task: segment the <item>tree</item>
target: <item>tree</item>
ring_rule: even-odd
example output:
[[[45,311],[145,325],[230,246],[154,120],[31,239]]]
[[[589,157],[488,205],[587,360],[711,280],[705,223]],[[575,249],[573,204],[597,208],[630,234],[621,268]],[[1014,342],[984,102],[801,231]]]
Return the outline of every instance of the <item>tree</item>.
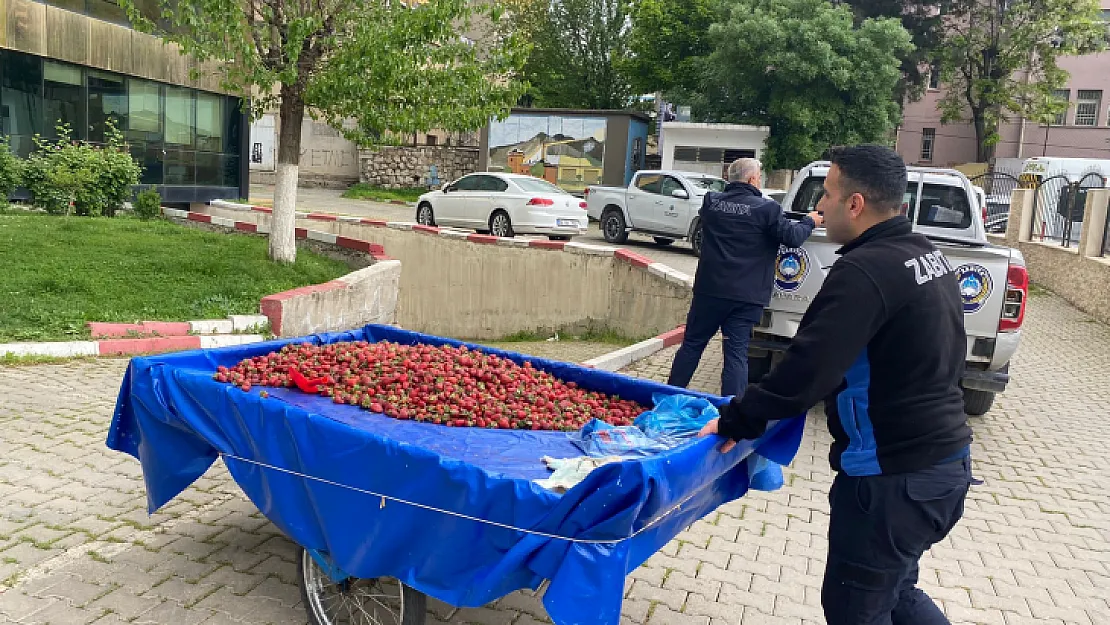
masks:
[[[475,4],[464,0],[203,0],[156,0],[162,12],[157,24],[143,16],[137,5],[145,0],[120,0],[135,25],[180,45],[183,51],[201,62],[218,61],[222,87],[251,101],[252,117],[278,106],[280,122],[276,186],[269,256],[276,261],[295,261],[295,201],[299,165],[302,122],[305,114],[324,120],[360,144],[437,128],[453,131],[480,128],[492,117],[504,117],[523,89],[515,77],[528,51],[518,37],[492,26],[483,42],[458,36],[480,21],[496,27],[502,14],[500,7],[492,3]]]
[[[629,37],[629,56],[622,64],[636,92],[688,93],[697,89],[702,59],[713,51],[708,32],[710,26],[723,16],[725,5],[721,0],[687,0],[679,2],[671,0],[639,0],[631,15],[632,28]]]
[[[1099,23],[1099,0],[963,0],[946,19],[947,38],[938,55],[945,92],[939,105],[944,123],[970,120],[975,130],[978,147],[977,161],[991,161],[998,138],[998,125],[1011,114],[1037,119],[1052,112],[1052,91],[1065,85],[1069,75],[1057,65],[1057,58],[1098,51],[1105,47],[1106,26]]]
[[[524,35],[533,48],[522,72],[530,87],[522,101],[528,105],[565,108],[620,109],[630,105],[633,91],[621,64],[628,54],[630,0],[512,0],[509,8],[516,30]]]
[[[899,19],[904,28],[910,33],[913,46],[900,56],[902,78],[896,88],[896,99],[900,102],[919,99],[929,78],[930,66],[944,40],[944,15],[951,12],[951,7],[960,0],[849,0],[858,25],[865,19],[889,17]]]
[[[855,27],[850,9],[820,0],[736,0],[726,21],[709,29],[713,51],[702,63],[702,82],[693,101],[694,115],[716,121],[770,126],[765,159],[769,168],[797,168],[815,159],[833,145],[866,142],[888,142],[901,113],[893,93],[900,77],[899,57],[911,47],[910,36],[896,19],[867,19]]]

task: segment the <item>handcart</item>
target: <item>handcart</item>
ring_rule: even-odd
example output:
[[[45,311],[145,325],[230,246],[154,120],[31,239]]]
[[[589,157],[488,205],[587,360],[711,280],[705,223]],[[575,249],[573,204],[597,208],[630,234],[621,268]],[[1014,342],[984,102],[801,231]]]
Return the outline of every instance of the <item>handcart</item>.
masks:
[[[247,391],[212,379],[216,368],[279,350],[288,343],[322,344],[357,341],[461,346],[462,342],[372,324],[359,330],[133,359],[125,374],[107,441],[108,447],[135,456],[141,463],[151,514],[174,498],[221,459],[241,489],[273,524],[302,548],[299,562],[303,597],[311,624],[359,623],[417,625],[424,623],[428,595],[456,607],[481,607],[519,589],[544,590],[543,603],[554,624],[618,624],[626,575],[695,521],[760,484],[759,479],[791,461],[799,448],[804,421],[801,417],[773,423],[761,440],[743,442],[726,455],[716,451],[720,438],[693,438],[661,453],[600,465],[566,492],[554,492],[535,483],[550,474],[540,459],[583,456],[566,432],[457,428],[394,419],[293,389],[257,388]],[[651,406],[653,396],[684,393],[721,405],[725,399],[608,372],[466,344],[471,348],[525,363],[587,389],[613,394]]]

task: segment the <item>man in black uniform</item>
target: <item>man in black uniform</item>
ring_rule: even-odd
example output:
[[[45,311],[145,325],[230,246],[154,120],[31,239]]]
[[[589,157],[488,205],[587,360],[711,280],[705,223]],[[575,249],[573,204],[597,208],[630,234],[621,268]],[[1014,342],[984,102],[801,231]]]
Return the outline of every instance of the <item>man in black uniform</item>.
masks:
[[[722,193],[706,193],[699,214],[703,240],[683,342],[674,359],[668,382],[672,386],[686,387],[695,372],[703,352],[710,339],[720,330],[723,336],[722,396],[741,396],[748,381],[747,349],[752,329],[759,320],[771,297],[775,261],[780,245],[796,247],[801,245],[822,219],[816,211],[800,221],[787,220],[779,203],[764,197],[760,190],[761,168],[759,160],[741,157],[729,165],[728,173],[729,183]]]
[[[858,146],[835,151],[818,208],[824,215],[828,237],[843,246],[821,289],[809,307],[783,360],[757,385],[751,386],[741,400],[734,400],[701,433],[716,433],[728,439],[720,449],[727,452],[737,440],[758,438],[769,422],[800,414],[824,398],[828,425],[834,439],[829,459],[836,474],[830,493],[829,550],[821,598],[828,625],[943,625],[949,622],[929,597],[917,587],[919,558],[930,546],[944,538],[960,519],[971,480],[969,445],[971,440],[958,383],[964,367],[966,343],[958,285],[949,262],[926,237],[915,233],[900,208],[907,185],[906,165],[897,154],[881,146]]]

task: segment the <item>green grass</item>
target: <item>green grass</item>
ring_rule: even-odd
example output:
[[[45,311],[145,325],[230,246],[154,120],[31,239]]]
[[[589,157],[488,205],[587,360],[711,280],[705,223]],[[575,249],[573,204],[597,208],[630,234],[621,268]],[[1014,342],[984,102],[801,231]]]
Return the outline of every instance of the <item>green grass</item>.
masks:
[[[577,335],[559,332],[559,342],[582,342],[599,343],[626,346],[634,344],[646,338],[632,338],[623,336],[610,330],[598,331],[591,330]],[[498,343],[530,343],[546,341],[554,335],[547,333],[540,333],[529,331],[523,331],[492,341]]]
[[[420,195],[428,192],[427,188],[415,188],[387,189],[362,183],[357,183],[344,192],[342,198],[380,201],[398,200],[408,202],[416,202]]]
[[[262,296],[306,285],[326,282],[350,271],[344,264],[299,248],[295,265],[280,265],[267,260],[267,241],[264,237],[208,232],[160,220],[144,222],[131,218],[58,217],[10,208],[0,212],[0,342],[70,340],[88,337],[86,322],[178,321],[225,318],[230,314],[257,314]]]

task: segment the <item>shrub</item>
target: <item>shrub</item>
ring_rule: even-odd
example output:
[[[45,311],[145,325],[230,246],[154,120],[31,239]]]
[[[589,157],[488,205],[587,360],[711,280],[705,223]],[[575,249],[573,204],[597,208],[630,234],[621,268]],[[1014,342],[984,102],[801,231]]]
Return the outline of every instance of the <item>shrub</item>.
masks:
[[[10,152],[7,137],[0,138],[0,195],[0,203],[6,202],[12,192],[21,182],[23,165],[21,160]]]
[[[133,210],[138,217],[143,220],[149,220],[158,217],[161,212],[161,198],[157,191],[153,189],[148,189],[138,194],[133,204]]]
[[[139,182],[141,168],[127,151],[122,135],[113,127],[109,126],[107,146],[102,147],[71,140],[69,126],[59,125],[57,141],[49,141],[36,136],[35,141],[38,148],[28,159],[24,169],[23,182],[32,195],[33,204],[52,213],[68,213],[71,206],[76,214],[87,216],[113,216],[131,194],[131,188]]]

